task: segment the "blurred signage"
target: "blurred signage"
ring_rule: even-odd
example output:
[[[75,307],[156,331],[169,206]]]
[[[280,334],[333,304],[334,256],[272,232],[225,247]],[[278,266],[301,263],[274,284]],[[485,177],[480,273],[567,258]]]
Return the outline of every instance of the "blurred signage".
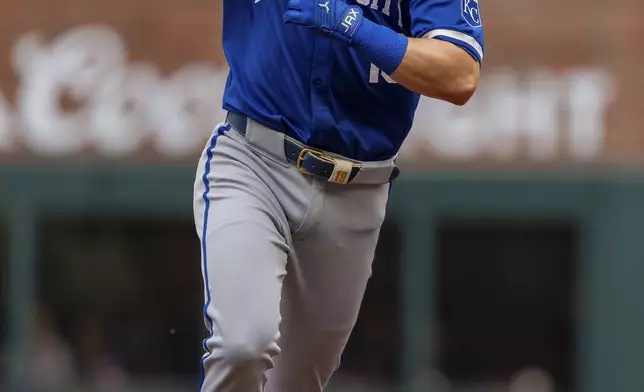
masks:
[[[76,157],[167,160],[194,160],[215,124],[223,119],[221,96],[227,74],[220,46],[220,2],[153,1],[132,3],[125,0],[38,0],[16,3],[0,0],[4,27],[16,34],[0,37],[0,68],[0,104],[0,159],[9,160],[39,157]],[[401,159],[421,163],[531,162],[536,163],[637,161],[644,156],[644,133],[640,127],[644,114],[634,102],[643,100],[644,89],[626,75],[629,70],[639,68],[639,61],[621,41],[630,37],[628,28],[620,29],[620,16],[644,29],[644,20],[616,14],[614,24],[595,25],[589,16],[602,14],[601,1],[583,8],[563,6],[554,0],[546,0],[558,5],[558,15],[546,17],[543,1],[529,0],[520,7],[506,7],[501,0],[489,0],[480,6],[486,26],[487,54],[480,89],[468,106],[456,107],[435,100],[421,99],[412,131],[400,154]]]
[[[412,132],[401,153],[407,159],[422,160],[424,156],[430,155],[442,160],[464,162],[482,159],[498,162],[505,162],[520,159],[536,162],[550,162],[560,160],[570,160],[578,162],[591,162],[600,159],[606,136],[606,117],[608,109],[615,96],[614,80],[610,74],[599,68],[571,68],[557,74],[544,68],[522,73],[509,69],[488,69],[475,96],[465,107],[456,107],[440,101],[428,99],[421,100]]]
[[[99,156],[115,158],[137,154],[146,141],[159,156],[170,158],[194,156],[194,152],[202,148],[207,135],[217,122],[224,117],[221,108],[221,93],[226,80],[226,71],[207,63],[198,62],[188,63],[168,75],[162,75],[154,64],[145,62],[129,62],[125,43],[117,31],[107,26],[93,25],[74,28],[63,33],[50,42],[44,42],[37,35],[28,34],[17,40],[13,48],[12,59],[19,81],[14,107],[6,104],[3,110],[3,150],[11,151],[14,142],[20,140],[29,151],[44,156],[66,156],[78,154],[90,147]]]

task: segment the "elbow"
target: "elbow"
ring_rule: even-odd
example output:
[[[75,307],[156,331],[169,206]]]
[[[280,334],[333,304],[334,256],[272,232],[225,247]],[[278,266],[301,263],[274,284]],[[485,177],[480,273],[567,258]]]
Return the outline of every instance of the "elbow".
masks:
[[[478,69],[470,71],[461,74],[450,83],[449,88],[445,90],[446,100],[447,101],[457,106],[463,106],[468,103],[474,94],[478,86],[478,82],[479,76]]]
[[[448,102],[449,102],[457,106],[463,106],[467,104],[474,94],[477,87],[477,83],[463,83],[449,93],[449,97]]]

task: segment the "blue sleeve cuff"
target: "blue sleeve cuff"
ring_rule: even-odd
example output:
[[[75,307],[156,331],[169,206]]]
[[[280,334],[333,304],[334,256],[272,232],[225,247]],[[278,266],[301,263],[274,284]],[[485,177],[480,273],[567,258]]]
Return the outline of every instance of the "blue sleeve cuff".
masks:
[[[398,33],[387,27],[375,23],[365,18],[358,29],[353,41],[353,46],[386,74],[390,75],[395,72],[402,62],[407,50],[408,40],[404,35]]]

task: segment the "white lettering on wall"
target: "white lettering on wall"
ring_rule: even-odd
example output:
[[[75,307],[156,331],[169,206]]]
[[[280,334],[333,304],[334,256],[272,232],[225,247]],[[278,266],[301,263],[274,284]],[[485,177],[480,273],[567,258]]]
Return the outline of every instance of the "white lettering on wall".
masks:
[[[89,25],[73,28],[47,43],[31,33],[16,41],[12,55],[13,63],[20,82],[15,109],[0,95],[0,151],[10,151],[17,139],[24,139],[28,148],[39,154],[55,156],[71,155],[88,146],[107,158],[134,155],[143,143],[149,143],[162,155],[173,158],[188,157],[201,149],[213,127],[224,118],[221,99],[228,72],[203,63],[190,63],[170,75],[163,76],[152,64],[127,62],[127,46],[120,35],[109,26]],[[560,156],[581,161],[595,159],[601,151],[604,139],[606,109],[615,96],[613,81],[603,69],[571,69],[566,73],[554,73],[545,68],[523,73],[510,69],[488,70],[483,76],[479,90],[470,103],[463,107],[425,98],[421,99],[412,131],[401,152],[401,158],[419,158],[428,153],[444,160],[469,161],[480,158],[490,158],[501,162],[521,158],[537,161],[548,161]],[[70,112],[62,111],[59,99],[64,92],[83,104]],[[395,82],[372,64],[370,71],[370,83]],[[359,0],[360,4],[371,5],[369,0]]]
[[[228,72],[202,63],[188,64],[165,78],[150,64],[126,62],[126,45],[118,33],[109,27],[100,25],[89,25],[72,29],[46,44],[34,34],[26,35],[15,44],[13,52],[14,67],[20,79],[17,104],[17,111],[21,125],[20,130],[28,147],[40,155],[61,156],[77,153],[89,145],[103,156],[116,157],[132,154],[148,139],[162,155],[179,157],[191,154],[202,147],[204,139],[224,116],[221,106],[221,96]],[[71,112],[62,111],[59,101],[62,94],[67,94],[82,104]],[[6,129],[2,127],[2,107],[0,104],[0,132]],[[3,137],[3,143],[11,139]]]
[[[13,114],[10,106],[4,96],[0,91],[0,152],[8,152],[13,148],[14,144],[14,136],[12,132],[13,128]]]
[[[131,154],[139,148],[142,142],[152,131],[150,120],[151,103],[154,99],[160,78],[159,72],[150,64],[136,63],[118,70],[107,77],[92,97],[90,109],[90,121],[89,131],[91,143],[101,155],[117,157]]]
[[[52,155],[63,155],[78,152],[83,148],[88,134],[91,113],[86,104],[93,100],[99,85],[111,74],[122,69],[125,64],[125,55],[124,44],[119,35],[110,28],[102,26],[86,26],[65,32],[49,44],[44,43],[38,36],[31,34],[20,39],[13,48],[13,63],[20,80],[17,105],[22,127],[27,145],[38,153]],[[76,101],[82,103],[81,108],[70,113],[62,112],[59,102],[61,95],[68,95]]]
[[[467,161],[482,158],[491,158],[498,161],[505,161],[521,157],[536,161],[550,161],[558,157],[582,161],[595,159],[601,151],[604,139],[606,112],[615,95],[612,79],[602,69],[574,69],[562,74],[555,74],[545,69],[521,74],[510,69],[491,70],[482,80],[478,91],[467,106],[459,107],[436,100],[421,98],[412,131],[401,152],[401,157],[414,158],[429,151],[440,158],[448,160]],[[418,146],[427,146],[423,152]]]
[[[571,87],[568,93],[568,109],[570,114],[568,118],[568,131],[565,142],[575,157],[582,160],[592,160],[599,154],[604,141],[604,132],[606,108],[616,97],[616,91],[613,81],[607,73],[588,69],[568,74],[568,82]]]
[[[151,106],[151,115],[154,132],[153,141],[157,151],[167,156],[178,157],[190,154],[204,145],[204,134],[210,132],[216,123],[223,121],[225,115],[221,107],[221,99],[227,75],[205,64],[191,64],[182,68],[160,83]]]

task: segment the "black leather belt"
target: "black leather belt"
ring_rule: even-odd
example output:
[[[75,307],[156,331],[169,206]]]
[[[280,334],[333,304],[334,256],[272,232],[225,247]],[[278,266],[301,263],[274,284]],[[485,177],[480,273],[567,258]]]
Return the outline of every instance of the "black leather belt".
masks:
[[[337,160],[319,150],[302,145],[288,138],[284,138],[284,150],[286,159],[295,165],[302,172],[331,182],[342,183],[350,183],[361,170],[361,164],[358,162],[352,162],[352,166],[350,172],[336,171]],[[246,135],[248,117],[230,111],[227,116],[227,122],[240,133]],[[388,182],[394,181],[400,174],[399,168],[395,166],[390,176]]]

